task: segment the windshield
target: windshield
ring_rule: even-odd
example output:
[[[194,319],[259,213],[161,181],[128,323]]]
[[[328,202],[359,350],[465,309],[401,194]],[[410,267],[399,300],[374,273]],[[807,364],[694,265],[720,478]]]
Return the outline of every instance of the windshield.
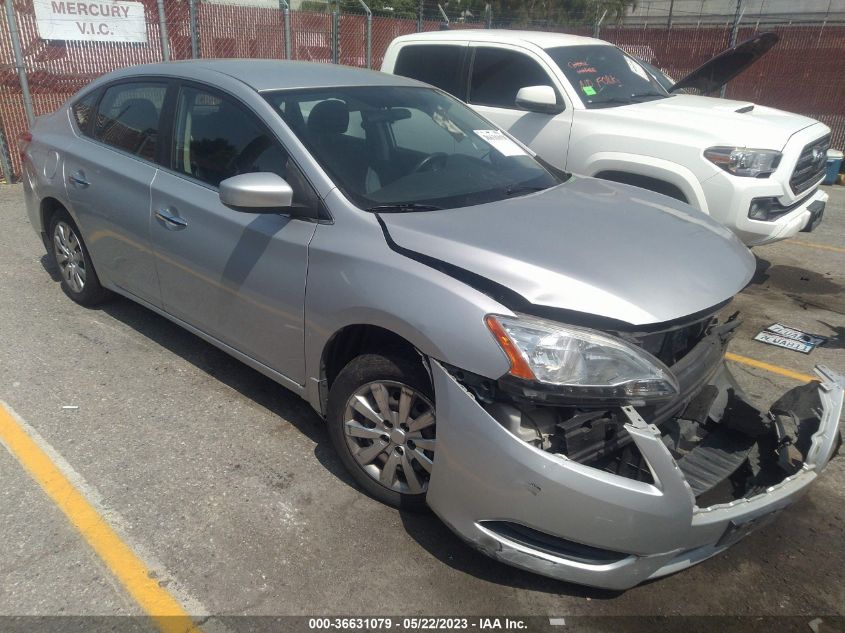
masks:
[[[636,60],[614,46],[604,45],[583,45],[577,46],[558,47],[546,49],[547,54],[553,59],[576,90],[587,109],[618,106],[650,100],[664,98],[670,96],[651,74],[646,71]]]
[[[467,206],[494,201],[551,187],[562,182],[518,144],[458,101],[436,90],[420,87],[379,86],[375,87],[341,87],[273,92],[264,95],[347,197],[361,208],[376,211],[417,211]]]

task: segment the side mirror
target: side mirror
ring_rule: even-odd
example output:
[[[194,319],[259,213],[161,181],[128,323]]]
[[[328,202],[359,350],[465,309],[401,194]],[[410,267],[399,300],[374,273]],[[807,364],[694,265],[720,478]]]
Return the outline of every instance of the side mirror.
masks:
[[[561,112],[565,109],[563,104],[557,104],[557,96],[555,90],[549,86],[536,86],[529,86],[521,88],[518,92],[514,103],[519,107],[526,110],[539,113],[554,114]]]
[[[221,203],[236,210],[255,213],[277,213],[282,210],[290,209],[293,201],[293,191],[290,185],[282,178],[275,173],[267,172],[257,172],[238,175],[224,180],[219,184],[219,198]]]

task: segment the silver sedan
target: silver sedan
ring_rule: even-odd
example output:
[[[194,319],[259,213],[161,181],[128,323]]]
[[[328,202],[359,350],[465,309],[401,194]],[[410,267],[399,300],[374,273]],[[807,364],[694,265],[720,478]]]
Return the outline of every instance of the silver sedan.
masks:
[[[718,553],[795,501],[821,472],[836,451],[844,380],[819,367],[821,380],[788,393],[768,412],[749,404],[724,365],[724,351],[738,321],[715,316],[752,277],[755,259],[728,230],[683,203],[629,186],[571,176],[549,166],[513,138],[442,91],[404,78],[338,66],[252,60],[218,60],[149,65],[116,71],[91,83],[54,114],[40,118],[22,142],[28,215],[61,273],[63,290],[72,300],[89,307],[117,293],[167,317],[303,397],[325,418],[340,458],[364,492],[397,508],[431,509],[470,544],[499,560],[556,578],[621,589],[678,570]]]

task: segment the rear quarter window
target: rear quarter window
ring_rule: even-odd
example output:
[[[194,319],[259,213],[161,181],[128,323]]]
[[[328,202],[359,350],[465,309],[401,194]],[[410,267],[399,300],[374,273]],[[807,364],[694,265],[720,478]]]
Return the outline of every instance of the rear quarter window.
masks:
[[[460,99],[465,99],[465,88],[461,78],[464,57],[466,50],[466,45],[460,44],[442,45],[406,45],[400,51],[394,69],[394,74],[407,77],[430,84],[443,90]]]
[[[95,90],[79,98],[71,107],[73,117],[79,129],[83,134],[90,135],[90,124],[94,117],[96,104],[100,92]]]

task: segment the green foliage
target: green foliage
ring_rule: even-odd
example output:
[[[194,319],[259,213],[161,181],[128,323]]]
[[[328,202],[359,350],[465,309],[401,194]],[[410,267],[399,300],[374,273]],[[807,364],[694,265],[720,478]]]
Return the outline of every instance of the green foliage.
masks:
[[[425,20],[441,20],[438,1],[452,21],[483,22],[485,18],[485,6],[490,5],[494,22],[497,26],[566,25],[592,25],[606,10],[605,23],[620,19],[629,7],[636,7],[636,0],[421,0],[364,0],[375,14],[416,19],[422,6]],[[363,13],[359,0],[304,0],[301,10],[326,12],[338,9],[344,13]]]
[[[515,25],[546,24],[550,26],[562,24],[592,24],[607,10],[605,21],[620,20],[628,8],[636,6],[636,0],[451,0],[446,2],[440,1],[450,18],[465,15],[468,10],[472,15],[471,21],[483,21],[487,3],[491,8],[494,22],[498,25]],[[433,5],[436,11],[436,1]]]

